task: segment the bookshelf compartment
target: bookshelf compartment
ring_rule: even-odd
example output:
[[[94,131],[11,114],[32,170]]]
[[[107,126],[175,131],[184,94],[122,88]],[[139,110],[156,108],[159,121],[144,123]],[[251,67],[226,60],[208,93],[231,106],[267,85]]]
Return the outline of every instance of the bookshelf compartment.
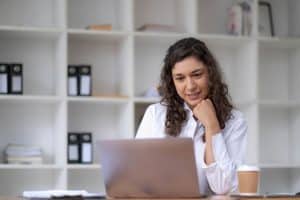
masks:
[[[60,0],[42,0],[44,1],[36,0],[19,1],[17,0],[5,0],[0,2],[0,26],[8,26],[31,27],[47,28],[52,27],[63,27],[64,15],[63,11],[64,6],[64,2]]]
[[[156,0],[149,1],[145,0],[134,0],[134,29],[137,30],[141,27],[146,24],[156,24],[168,26],[167,31],[163,30],[149,30],[149,32],[193,32],[194,26],[193,22],[194,22],[192,15],[189,15],[189,12],[191,12],[191,2],[192,1],[188,0],[184,2],[179,0],[166,0],[162,1]]]
[[[197,1],[197,9],[198,9],[197,13],[198,13],[197,17],[198,33],[205,34],[211,34],[228,35],[227,29],[226,29],[228,21],[228,11],[235,1],[231,0],[226,0],[219,2],[221,1],[215,0],[199,0],[201,1]],[[214,17],[211,17],[211,16],[213,12]]]
[[[163,65],[163,60],[167,51],[168,47],[178,39],[177,37],[172,37],[162,38],[158,36],[150,37],[138,36],[135,41],[135,47],[134,82],[134,93],[135,97],[145,97],[148,90],[155,90],[159,83],[160,72]]]
[[[130,1],[126,0],[88,0],[84,1],[78,0],[68,0],[68,27],[72,29],[86,29],[87,26],[92,25],[110,24],[112,26],[112,30],[128,30],[130,23],[131,23],[130,19],[130,4],[129,6]]]
[[[264,2],[268,2],[271,6],[272,11],[274,28],[274,32],[276,37],[299,37],[300,35],[299,21],[300,15],[299,11],[300,7],[300,2],[296,0],[288,0],[284,1],[278,0],[267,0]],[[260,13],[261,9],[258,9],[258,32],[261,36],[265,36],[269,37],[269,35],[267,35],[263,32],[259,30],[262,30],[261,22],[259,21],[264,21],[264,19],[260,19],[264,16],[261,12]]]
[[[225,81],[229,88],[229,93],[233,99],[234,103],[242,103],[256,99],[256,71],[257,71],[255,62],[257,54],[255,50],[257,44],[247,40],[234,39],[230,40],[223,39],[216,44],[215,39],[204,39],[204,40],[219,64],[224,76]],[[247,93],[244,92],[247,91]]]
[[[100,169],[91,170],[83,169],[69,169],[68,172],[68,189],[71,190],[85,190],[91,193],[100,193],[105,194],[105,192],[103,178],[102,174]]]
[[[63,115],[60,113],[63,112],[63,106],[58,103],[56,104],[51,104],[25,103],[27,104],[18,103],[0,102],[1,112],[2,113],[0,123],[2,132],[1,135],[2,139],[0,145],[2,152],[8,143],[14,143],[19,144],[32,145],[37,146],[42,148],[43,156],[43,164],[62,164],[61,159],[56,155],[55,150],[57,148],[62,148],[59,138],[62,133],[63,127],[60,123],[64,121],[56,120],[58,119],[63,120]],[[1,162],[3,163],[4,159],[1,153]]]
[[[133,111],[129,111],[132,109],[130,104],[122,104],[118,105],[112,104],[91,104],[83,102],[70,102],[68,106],[68,132],[92,132],[93,150],[93,164],[99,164],[99,153],[97,150],[97,141],[103,139],[131,138],[133,137],[133,130],[130,124],[132,123],[130,118],[127,116]]]
[[[64,172],[60,170],[38,169],[32,170],[8,169],[4,169],[0,171],[0,176],[1,180],[5,180],[5,184],[2,184],[1,189],[0,187],[0,192],[2,196],[22,196],[23,191],[42,190],[52,190],[56,189],[61,188],[60,183],[56,181]]]
[[[68,56],[68,64],[72,65],[87,64],[92,66],[92,96],[116,96],[114,97],[122,96],[129,96],[131,92],[130,87],[131,87],[130,76],[132,64],[132,51],[130,47],[132,46],[132,40],[128,37],[118,36],[107,39],[106,35],[72,34],[69,35]]]
[[[292,108],[276,106],[260,106],[259,110],[260,116],[260,122],[259,133],[260,131],[259,143],[260,155],[259,162],[274,165],[293,165],[291,166],[298,165],[300,161],[296,153],[299,148],[297,144],[299,137],[298,131],[299,129],[300,111],[300,107]]]
[[[298,75],[300,71],[298,64],[300,60],[300,43],[297,41],[289,43],[283,43],[279,41],[261,41],[259,44],[259,71],[258,75],[259,81],[259,99],[267,100],[288,101],[296,101],[300,99],[300,95],[298,91],[298,87],[300,83]]]
[[[23,63],[23,95],[57,95],[61,94],[60,87],[63,87],[57,83],[59,83],[60,71],[62,67],[63,60],[61,60],[61,56],[63,56],[63,46],[65,41],[64,36],[59,33],[29,32],[22,34],[17,31],[0,31],[0,48],[1,52],[0,58],[1,62],[8,63]]]
[[[272,168],[274,169],[263,169],[261,170],[260,185],[260,193],[264,194],[265,193],[277,193],[275,194],[282,193],[294,193],[299,192],[299,176],[300,172],[299,169],[291,168],[280,168],[276,169]],[[286,184],[282,184],[283,181]]]

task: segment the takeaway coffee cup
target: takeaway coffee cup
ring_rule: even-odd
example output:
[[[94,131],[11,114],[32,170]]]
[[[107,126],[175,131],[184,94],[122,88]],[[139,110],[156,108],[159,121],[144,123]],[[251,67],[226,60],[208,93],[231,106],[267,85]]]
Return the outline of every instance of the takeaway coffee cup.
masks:
[[[243,166],[239,166],[237,171],[238,175],[239,188],[239,192],[242,193],[255,194],[258,192],[258,188],[260,176],[260,170],[257,166],[241,165]]]

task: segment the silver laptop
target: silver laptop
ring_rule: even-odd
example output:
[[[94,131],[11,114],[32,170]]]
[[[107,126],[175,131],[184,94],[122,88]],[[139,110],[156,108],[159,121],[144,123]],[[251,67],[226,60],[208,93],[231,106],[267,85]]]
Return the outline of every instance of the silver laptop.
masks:
[[[100,153],[100,158],[107,196],[113,198],[192,198],[201,197],[199,190],[194,154],[193,143],[192,138],[167,138],[165,139],[136,139],[110,140],[100,141],[97,143]]]

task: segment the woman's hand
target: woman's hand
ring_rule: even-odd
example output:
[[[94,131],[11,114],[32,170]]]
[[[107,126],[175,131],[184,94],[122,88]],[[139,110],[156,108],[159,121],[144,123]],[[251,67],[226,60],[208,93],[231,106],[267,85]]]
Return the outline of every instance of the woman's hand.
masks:
[[[206,100],[202,100],[194,107],[193,112],[193,113],[198,120],[204,125],[206,134],[214,135],[220,132],[220,126],[217,118],[215,109],[213,104],[211,100],[209,99],[204,99]]]

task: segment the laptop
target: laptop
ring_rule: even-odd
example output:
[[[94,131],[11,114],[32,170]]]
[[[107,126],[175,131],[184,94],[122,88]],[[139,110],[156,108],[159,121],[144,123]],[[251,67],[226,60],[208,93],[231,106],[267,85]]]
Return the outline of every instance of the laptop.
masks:
[[[111,198],[198,198],[204,196],[200,195],[194,155],[193,142],[191,138],[167,138],[163,139],[136,139],[102,140],[97,143],[100,153],[100,161],[104,178],[105,187],[107,196]]]

